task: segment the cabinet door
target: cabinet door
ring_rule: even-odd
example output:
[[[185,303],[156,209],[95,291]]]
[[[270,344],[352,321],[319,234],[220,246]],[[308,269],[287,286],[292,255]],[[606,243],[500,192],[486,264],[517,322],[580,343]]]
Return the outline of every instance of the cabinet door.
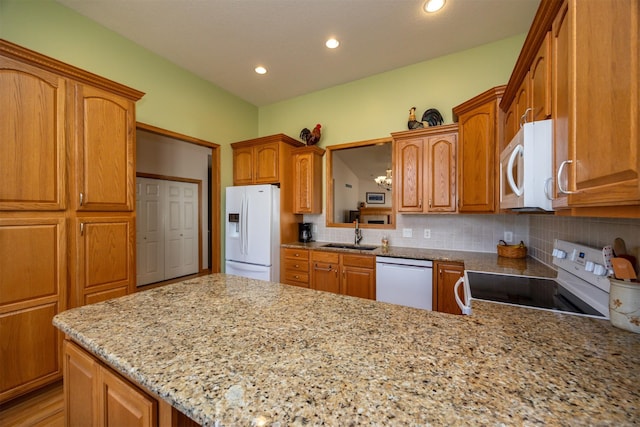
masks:
[[[501,152],[511,141],[516,134],[518,129],[519,124],[519,120],[516,119],[516,104],[514,100],[505,113],[504,118],[504,138],[501,142],[501,146],[500,146],[498,151]]]
[[[253,169],[254,167],[253,151],[253,147],[246,147],[242,148],[237,148],[233,150],[233,179],[234,185],[246,185],[254,183]]]
[[[279,183],[279,143],[275,142],[254,146],[254,159],[255,181],[256,184]]]
[[[75,85],[76,105],[76,174],[77,194],[72,195],[78,210],[95,211],[133,211],[135,203],[135,104],[131,101],[108,92],[85,85]]]
[[[495,209],[495,192],[496,132],[495,126],[496,108],[496,102],[492,101],[459,116],[459,140],[458,155],[459,179],[458,190],[459,202],[458,211],[462,213],[466,212],[475,213],[493,213]]]
[[[576,192],[569,195],[569,206],[614,206],[626,204],[640,204],[640,120],[639,107],[640,103],[639,24],[640,3],[636,0],[613,0],[605,2],[587,2],[571,0],[569,4],[569,25],[575,22],[575,28],[570,27],[569,112],[569,141],[574,140],[575,152],[569,151],[569,158],[573,160],[575,183],[568,188]]]
[[[294,155],[293,174],[294,213],[301,214],[318,214],[322,212],[322,208],[321,204],[322,200],[322,164],[320,155],[310,152],[307,152]]]
[[[532,122],[532,112],[530,109],[531,104],[530,99],[530,92],[529,87],[530,73],[527,73],[518,90],[515,97],[515,111],[517,123],[516,126],[516,133],[524,122]]]
[[[66,426],[100,426],[99,403],[97,385],[99,381],[100,366],[93,358],[88,355],[75,344],[69,341],[64,341],[64,393]]]
[[[339,273],[340,265],[339,254],[333,252],[311,251],[311,287],[312,289],[336,293],[340,293],[340,278]]]
[[[376,281],[375,270],[375,257],[368,255],[342,254],[341,259],[342,276],[341,293],[347,295],[375,300],[376,296],[375,281]]]
[[[457,138],[455,134],[450,134],[430,138],[429,137],[426,151],[428,155],[428,183],[427,195],[428,199],[428,212],[456,212],[456,142]]]
[[[548,32],[530,68],[530,84],[529,84],[532,113],[532,121],[544,120],[551,117],[551,70],[550,55],[551,33]]]
[[[0,187],[0,210],[62,210],[65,206],[65,79],[28,65],[0,56],[0,137],[0,168],[2,179]]]
[[[100,301],[133,292],[135,288],[135,234],[134,220],[129,215],[119,217],[78,218],[76,226],[77,237],[76,242],[77,260],[77,267],[76,282],[74,287],[75,305],[82,305]]]
[[[346,266],[342,266],[342,288],[341,293],[346,295],[375,300],[375,270],[368,268]]]
[[[99,425],[107,427],[119,427],[123,426],[138,427],[151,427],[157,425],[157,401],[153,399],[121,379],[116,375],[105,368],[103,366],[100,371],[100,377],[101,395],[99,412],[102,418]]]
[[[436,277],[434,281],[436,283],[435,288],[435,306],[437,311],[453,314],[462,314],[460,309],[455,299],[454,286],[457,281],[464,273],[464,267],[462,264],[446,263],[438,263],[435,264],[435,271]],[[459,297],[463,300],[462,286]]]
[[[565,2],[558,13],[552,25],[552,106],[554,153],[554,197],[552,203],[554,209],[566,208],[568,204],[567,192],[560,191],[569,189],[569,184],[574,182],[573,176],[574,166],[566,163],[569,159],[570,143],[569,134],[569,27],[568,4]],[[558,181],[558,172],[562,164],[565,168]]]
[[[65,221],[63,217],[51,218],[0,219],[0,403],[59,379],[62,375],[61,350],[61,334],[52,324],[53,317],[65,309],[67,280],[66,263],[66,244]]]
[[[423,173],[424,152],[423,139],[414,139],[410,140],[398,141],[396,145],[396,164],[395,173],[398,179],[394,178],[397,183],[396,189],[397,197],[397,212],[423,212],[423,182],[424,178]]]

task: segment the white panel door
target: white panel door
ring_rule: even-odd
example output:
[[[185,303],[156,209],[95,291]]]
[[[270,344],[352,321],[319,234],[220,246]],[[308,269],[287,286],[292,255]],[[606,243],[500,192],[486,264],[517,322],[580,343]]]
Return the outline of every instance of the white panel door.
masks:
[[[164,264],[164,226],[161,205],[161,193],[162,181],[158,180],[138,177],[136,181],[136,232],[137,262],[137,286],[161,281],[165,279]]]
[[[166,197],[165,209],[166,215],[165,256],[165,279],[198,273],[198,259],[199,255],[198,248],[198,184],[173,181],[165,181],[166,189],[165,193]]]

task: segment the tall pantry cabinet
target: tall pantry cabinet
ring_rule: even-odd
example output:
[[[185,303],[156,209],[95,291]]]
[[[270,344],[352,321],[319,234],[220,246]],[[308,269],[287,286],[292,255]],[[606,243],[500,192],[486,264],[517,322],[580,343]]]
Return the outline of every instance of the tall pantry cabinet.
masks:
[[[65,309],[129,293],[135,291],[135,132],[135,101],[142,97],[142,93],[0,39],[0,193],[0,404],[58,379],[62,376],[61,335],[52,325],[52,317]]]

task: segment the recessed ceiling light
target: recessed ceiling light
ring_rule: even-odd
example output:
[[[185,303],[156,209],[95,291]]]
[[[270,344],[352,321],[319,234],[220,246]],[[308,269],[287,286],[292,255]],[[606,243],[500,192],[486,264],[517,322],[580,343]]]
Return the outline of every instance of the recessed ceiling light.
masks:
[[[265,74],[267,73],[267,69],[266,68],[262,66],[259,66],[255,68],[255,72],[259,74]]]
[[[334,49],[338,47],[340,43],[339,42],[337,39],[333,38],[329,39],[328,39],[325,44],[327,48]]]
[[[439,10],[444,6],[445,2],[445,0],[426,0],[424,4],[424,10],[429,13],[431,13],[435,12]]]

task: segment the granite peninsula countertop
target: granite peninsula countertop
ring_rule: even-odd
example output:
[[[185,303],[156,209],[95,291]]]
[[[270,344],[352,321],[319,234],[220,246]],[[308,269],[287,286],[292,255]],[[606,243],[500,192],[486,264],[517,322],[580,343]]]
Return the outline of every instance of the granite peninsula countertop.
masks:
[[[536,425],[633,425],[640,421],[640,335],[612,327],[610,321],[475,301],[471,317],[450,315],[223,274],[214,274],[71,310],[55,315],[54,325],[114,369],[203,425]]]
[[[530,257],[522,259],[512,259],[499,256],[495,253],[414,248],[390,246],[387,251],[379,247],[373,250],[360,250],[324,247],[331,242],[313,242],[307,243],[293,242],[280,245],[283,247],[294,248],[319,249],[327,251],[332,251],[367,254],[400,258],[440,261],[460,262],[464,264],[466,270],[493,273],[539,277],[557,277],[557,271]]]

